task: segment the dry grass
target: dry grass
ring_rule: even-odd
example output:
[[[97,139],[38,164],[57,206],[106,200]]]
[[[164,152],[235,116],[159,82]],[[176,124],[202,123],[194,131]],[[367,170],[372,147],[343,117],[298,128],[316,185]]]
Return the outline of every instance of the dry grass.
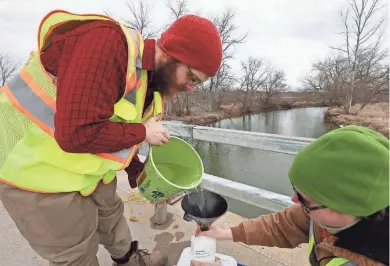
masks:
[[[337,107],[333,107],[328,110],[327,115],[328,120],[332,123],[339,125],[358,125],[368,127],[379,132],[389,138],[389,102],[384,102],[382,103],[377,103],[372,105],[366,106],[363,110],[359,111],[362,105],[357,104],[352,107],[351,114],[345,114],[342,108]]]

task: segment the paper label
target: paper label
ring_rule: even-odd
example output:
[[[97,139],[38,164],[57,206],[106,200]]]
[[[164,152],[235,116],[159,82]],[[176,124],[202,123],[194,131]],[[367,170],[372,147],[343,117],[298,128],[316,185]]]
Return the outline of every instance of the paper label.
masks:
[[[193,259],[202,262],[214,262],[215,260],[216,246],[216,240],[212,238],[206,237],[192,237],[191,246]]]

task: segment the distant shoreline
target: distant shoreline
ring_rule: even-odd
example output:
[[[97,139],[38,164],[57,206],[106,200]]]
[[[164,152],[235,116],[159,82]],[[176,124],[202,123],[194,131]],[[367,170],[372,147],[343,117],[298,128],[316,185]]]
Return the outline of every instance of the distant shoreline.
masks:
[[[239,117],[247,115],[256,114],[267,112],[282,110],[287,110],[292,109],[314,107],[326,107],[323,103],[317,102],[297,102],[287,106],[282,105],[278,105],[268,108],[263,108],[255,109],[250,112],[243,112],[237,108],[229,111],[227,111],[228,107],[218,111],[204,113],[201,115],[177,116],[173,116],[165,115],[163,120],[172,120],[181,121],[187,124],[201,125],[205,125],[217,122],[221,120],[230,118]]]
[[[344,114],[342,107],[330,107],[327,111],[325,115],[325,120],[330,123],[334,124],[338,126],[357,125],[368,127],[380,133],[389,138],[389,102],[382,102],[366,106],[363,110],[359,111],[361,105],[357,104],[352,107],[351,114]]]

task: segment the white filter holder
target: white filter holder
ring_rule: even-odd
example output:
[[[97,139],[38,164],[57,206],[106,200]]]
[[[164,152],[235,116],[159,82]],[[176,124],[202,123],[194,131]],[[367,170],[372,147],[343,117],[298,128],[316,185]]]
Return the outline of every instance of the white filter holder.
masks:
[[[188,248],[183,249],[180,259],[176,266],[190,266],[192,258],[191,249],[191,247],[186,247]],[[237,266],[237,261],[233,258],[232,257],[221,254],[216,253],[215,256],[219,258],[221,262],[222,266]]]

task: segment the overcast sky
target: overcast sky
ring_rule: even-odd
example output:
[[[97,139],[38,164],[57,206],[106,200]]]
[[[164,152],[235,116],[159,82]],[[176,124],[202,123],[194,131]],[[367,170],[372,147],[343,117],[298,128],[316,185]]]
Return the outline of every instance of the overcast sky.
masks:
[[[342,41],[342,36],[337,34],[342,30],[340,20],[340,11],[347,6],[348,0],[204,0],[189,0],[189,7],[193,10],[200,10],[203,14],[210,15],[222,12],[224,8],[230,7],[236,11],[236,23],[239,27],[238,34],[249,31],[249,35],[244,44],[238,45],[234,52],[236,60],[232,63],[235,71],[239,71],[240,61],[250,56],[259,57],[269,61],[277,68],[281,68],[285,71],[289,84],[294,87],[298,86],[301,79],[311,68],[311,64],[323,58],[330,52],[329,45],[338,46]],[[0,44],[0,52],[5,52],[21,60],[27,59],[29,52],[36,48],[37,29],[41,20],[52,9],[62,9],[77,13],[102,13],[105,9],[122,18],[131,17],[123,0],[34,0],[0,0],[0,29],[2,40]],[[158,27],[167,24],[171,19],[165,5],[166,1],[160,0],[143,0],[152,8],[153,24]]]

